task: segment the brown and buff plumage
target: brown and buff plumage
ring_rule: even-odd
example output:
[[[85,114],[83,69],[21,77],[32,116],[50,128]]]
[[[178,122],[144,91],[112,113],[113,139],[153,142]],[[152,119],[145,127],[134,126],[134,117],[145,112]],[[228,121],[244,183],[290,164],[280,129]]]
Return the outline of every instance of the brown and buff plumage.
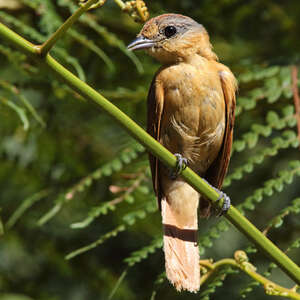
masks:
[[[187,159],[189,167],[205,178],[213,185],[220,189],[229,164],[234,120],[236,81],[230,70],[225,66],[217,62],[217,56],[212,50],[208,35],[204,27],[188,17],[175,14],[165,14],[150,20],[146,23],[135,41],[129,46],[129,50],[144,49],[163,64],[154,77],[148,95],[148,120],[147,129],[150,134],[173,153],[179,153]],[[167,277],[177,290],[183,289],[193,292],[199,291],[200,281],[199,252],[197,242],[198,219],[197,214],[199,204],[201,215],[208,216],[210,212],[209,202],[199,195],[197,191],[184,181],[180,176],[173,181],[170,177],[170,171],[150,154],[150,161],[153,183],[162,215],[164,235],[164,247]]]

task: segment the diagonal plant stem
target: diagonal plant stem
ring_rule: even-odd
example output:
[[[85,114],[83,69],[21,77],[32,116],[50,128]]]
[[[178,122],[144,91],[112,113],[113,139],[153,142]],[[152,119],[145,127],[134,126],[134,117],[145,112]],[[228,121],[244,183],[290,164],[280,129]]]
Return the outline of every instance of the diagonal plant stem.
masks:
[[[50,70],[58,78],[59,78],[74,90],[84,97],[90,100],[100,107],[133,136],[137,140],[148,149],[149,152],[156,156],[166,165],[172,168],[176,167],[176,160],[175,156],[149,135],[144,130],[125,114],[94,89],[82,81],[55,60],[49,53],[44,57],[39,54],[36,50],[37,46],[32,44],[4,25],[0,23],[0,37],[13,45],[17,46],[26,54],[35,57],[37,61]],[[225,217],[252,242],[274,261],[285,273],[297,283],[300,284],[300,268],[286,255],[269,240],[232,205],[225,216]],[[208,198],[216,205],[222,208],[223,200],[219,201],[219,195],[206,181],[201,178],[188,167],[182,173],[182,177],[199,192]],[[87,3],[93,3],[92,1]]]
[[[37,52],[42,56],[46,56],[46,55],[52,48],[56,43],[66,32],[79,18],[82,14],[86,12],[89,8],[99,0],[89,0],[79,8],[78,8],[76,12],[72,15],[59,27],[57,31],[50,36],[50,38],[41,45],[37,46],[36,47]]]

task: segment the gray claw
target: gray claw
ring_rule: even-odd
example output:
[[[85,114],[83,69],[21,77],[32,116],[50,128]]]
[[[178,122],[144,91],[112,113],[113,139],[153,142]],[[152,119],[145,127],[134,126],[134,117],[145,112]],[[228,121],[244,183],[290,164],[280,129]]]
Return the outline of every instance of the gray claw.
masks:
[[[217,201],[221,201],[219,200],[223,199],[223,205],[219,214],[218,215],[218,216],[222,216],[222,215],[226,214],[226,213],[230,207],[231,203],[230,197],[226,194],[210,184],[206,179],[202,178],[206,183],[216,191],[219,195],[219,197]]]
[[[176,153],[174,154],[177,159],[177,163],[174,171],[172,171],[170,176],[171,178],[171,179],[175,180],[186,167],[188,162],[187,159],[180,154],[178,153]]]
[[[219,216],[225,215],[223,214],[227,214],[226,213],[230,207],[231,203],[230,197],[228,196],[223,192],[218,190],[219,194],[219,199],[216,201],[221,201],[219,200],[223,199],[223,205],[221,210],[221,214],[220,212]]]

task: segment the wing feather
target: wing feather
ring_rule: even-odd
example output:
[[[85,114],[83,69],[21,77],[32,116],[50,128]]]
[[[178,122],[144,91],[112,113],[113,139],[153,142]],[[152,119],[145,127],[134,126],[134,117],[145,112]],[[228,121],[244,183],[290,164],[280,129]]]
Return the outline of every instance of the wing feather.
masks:
[[[164,90],[161,82],[157,80],[156,75],[153,80],[148,94],[147,105],[147,132],[154,138],[159,141],[160,139],[160,131],[161,121],[163,110],[164,94]],[[160,186],[159,173],[159,160],[149,152],[149,158],[151,170],[152,178],[153,185],[155,193],[157,196],[159,209],[161,209],[161,205],[162,191]]]
[[[221,83],[223,92],[226,110],[226,121],[224,137],[223,144],[218,156],[214,162],[206,172],[205,177],[212,185],[218,188],[221,188],[226,174],[228,169],[230,158],[232,145],[235,114],[236,97],[235,94],[237,89],[237,85],[236,80],[234,76],[230,70],[225,66],[221,64],[217,64],[220,66],[219,73]]]

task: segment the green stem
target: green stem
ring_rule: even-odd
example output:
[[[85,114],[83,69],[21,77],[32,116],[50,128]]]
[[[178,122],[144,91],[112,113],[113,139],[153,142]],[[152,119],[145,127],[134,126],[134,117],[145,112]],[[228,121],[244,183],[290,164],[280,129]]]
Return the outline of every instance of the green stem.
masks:
[[[36,46],[37,50],[41,56],[46,56],[46,55],[61,37],[80,17],[83,13],[87,11],[92,5],[98,1],[99,0],[90,0],[87,2],[79,8],[78,8],[76,12],[72,15],[60,26],[56,32],[51,35],[51,37],[40,46]]]
[[[175,156],[149,135],[129,117],[92,88],[74,75],[60,64],[48,54],[44,58],[36,53],[36,46],[30,43],[2,24],[0,22],[0,36],[8,42],[20,48],[25,54],[30,55],[35,54],[37,61],[41,62],[59,78],[84,97],[92,101],[100,107],[112,117],[136,139],[147,148],[149,152],[156,156],[167,166],[174,168],[176,164],[176,160]],[[298,284],[300,284],[300,268],[282,252],[252,224],[232,206],[224,216],[233,224],[267,255],[287,274]],[[182,177],[199,192],[208,198],[213,202],[216,203],[220,195],[194,172],[190,168],[186,168],[182,173]],[[222,200],[217,204],[222,207]],[[92,3],[92,0],[86,3]]]
[[[288,289],[281,286],[273,282],[256,272],[254,266],[248,263],[239,263],[233,259],[226,258],[218,261],[219,262],[213,263],[204,264],[204,267],[209,268],[208,273],[204,274],[201,278],[201,285],[212,278],[223,268],[227,266],[231,266],[239,269],[251,277],[256,281],[263,285],[265,290],[267,294],[277,296],[283,296],[287,298],[300,300],[300,295],[292,289]],[[200,263],[202,265],[201,260]]]

